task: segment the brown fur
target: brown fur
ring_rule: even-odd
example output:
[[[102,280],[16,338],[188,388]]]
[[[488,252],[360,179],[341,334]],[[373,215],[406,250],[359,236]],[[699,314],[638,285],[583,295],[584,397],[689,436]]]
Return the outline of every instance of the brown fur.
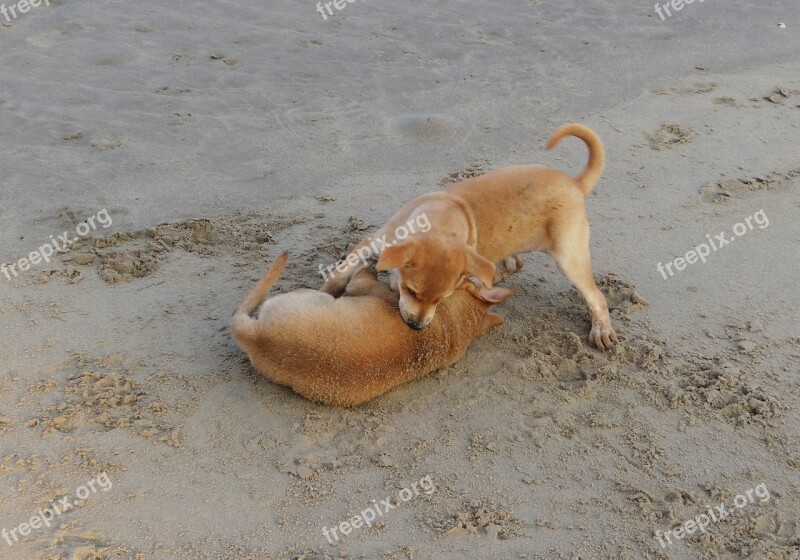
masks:
[[[420,331],[409,329],[397,313],[398,294],[377,279],[370,269],[361,270],[347,286],[348,297],[336,299],[319,291],[302,289],[263,300],[284,269],[288,257],[284,252],[233,314],[232,331],[239,345],[248,355],[254,367],[273,382],[287,386],[308,399],[337,406],[354,406],[380,395],[392,388],[459,361],[471,341],[491,327],[502,323],[502,319],[489,311],[489,307],[513,295],[513,291],[501,288],[479,290],[471,282],[443,302],[435,319],[427,329]]]
[[[414,328],[424,328],[433,319],[437,306],[471,275],[478,277],[485,285],[492,286],[492,263],[519,253],[534,251],[546,252],[554,258],[559,268],[578,289],[588,304],[592,324],[588,340],[601,350],[611,348],[617,340],[610,318],[605,298],[594,283],[589,248],[589,225],[585,210],[585,197],[591,192],[602,173],[604,162],[604,145],[593,131],[581,124],[567,124],[555,131],[546,148],[553,149],[565,136],[576,136],[586,143],[590,154],[587,168],[575,179],[558,170],[539,165],[524,165],[507,167],[457,183],[443,191],[422,196],[407,203],[374,236],[386,235],[389,241],[399,225],[424,213],[432,225],[428,232],[419,233],[383,249],[377,260],[377,270],[395,269],[395,283],[400,293],[400,309],[403,319]],[[347,282],[364,264],[334,272],[321,290],[338,297]],[[367,245],[369,238],[356,246]]]

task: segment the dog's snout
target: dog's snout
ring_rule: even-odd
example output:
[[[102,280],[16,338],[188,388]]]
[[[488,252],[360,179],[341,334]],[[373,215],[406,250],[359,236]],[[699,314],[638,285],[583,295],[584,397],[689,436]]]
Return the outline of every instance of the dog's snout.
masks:
[[[421,330],[425,327],[424,326],[421,322],[409,320],[406,320],[406,324],[410,327],[415,330]]]

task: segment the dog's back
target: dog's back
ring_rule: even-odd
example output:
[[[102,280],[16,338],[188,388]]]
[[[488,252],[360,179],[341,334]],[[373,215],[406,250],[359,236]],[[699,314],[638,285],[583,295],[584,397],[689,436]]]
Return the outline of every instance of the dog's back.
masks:
[[[589,149],[589,160],[583,172],[574,178],[559,170],[541,165],[518,165],[506,167],[452,185],[446,190],[461,197],[468,203],[477,225],[478,233],[477,252],[493,262],[511,255],[529,251],[551,252],[555,249],[551,230],[555,225],[573,220],[585,220],[585,199],[592,190],[601,176],[605,163],[604,147],[599,137],[588,127],[576,123],[560,126],[551,137],[546,149],[553,149],[564,137],[573,136],[582,139]]]

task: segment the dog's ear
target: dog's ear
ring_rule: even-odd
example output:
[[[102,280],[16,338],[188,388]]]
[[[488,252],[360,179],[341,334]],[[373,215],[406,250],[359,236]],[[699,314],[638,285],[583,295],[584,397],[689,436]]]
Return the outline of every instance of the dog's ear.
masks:
[[[488,303],[493,304],[501,303],[510,297],[516,295],[516,291],[512,289],[499,287],[495,287],[490,289],[484,288],[475,291],[475,295],[480,299]]]
[[[487,288],[491,289],[496,269],[495,264],[480,255],[473,249],[469,248],[467,252],[466,273],[477,277]]]
[[[389,246],[383,248],[378,259],[376,266],[376,271],[384,271],[400,267],[410,262],[415,252],[415,244],[412,239],[401,243],[399,243]]]
[[[488,313],[484,318],[482,323],[481,332],[484,333],[494,326],[498,326],[504,323],[503,318],[496,314],[492,313]]]

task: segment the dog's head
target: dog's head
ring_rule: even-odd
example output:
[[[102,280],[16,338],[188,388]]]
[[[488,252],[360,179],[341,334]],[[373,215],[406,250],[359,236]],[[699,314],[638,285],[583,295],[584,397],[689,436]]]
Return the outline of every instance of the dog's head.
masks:
[[[417,237],[383,248],[376,266],[378,271],[397,269],[401,316],[408,325],[415,329],[422,329],[430,323],[434,316],[437,305],[445,298],[451,295],[468,276],[476,276],[487,288],[491,288],[496,265],[478,254],[474,249],[463,243],[446,241],[436,237]]]

